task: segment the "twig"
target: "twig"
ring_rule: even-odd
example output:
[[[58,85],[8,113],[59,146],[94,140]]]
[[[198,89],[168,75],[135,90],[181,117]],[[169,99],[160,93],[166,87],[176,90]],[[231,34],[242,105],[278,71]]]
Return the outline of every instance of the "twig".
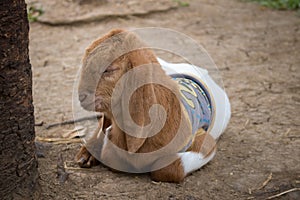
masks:
[[[286,129],[288,130],[283,134],[286,138],[288,136],[291,130],[291,128]]]
[[[150,182],[156,185],[161,185],[161,182],[152,181]]]
[[[70,139],[68,138],[45,138],[37,136],[36,135],[36,140],[42,142],[49,142],[55,144],[64,144],[75,143],[79,143],[83,141],[79,138]]]
[[[253,191],[262,189],[263,188],[267,185],[272,178],[272,171],[267,178],[262,184],[260,187],[252,189],[250,188],[248,188],[248,193],[251,194],[252,194]]]
[[[248,119],[247,119],[244,125],[244,129],[246,129],[247,125],[248,125],[250,120]]]
[[[267,178],[263,183],[262,186],[261,186],[258,188],[256,189],[259,190],[265,187],[269,182],[272,178],[272,171]]]
[[[70,161],[66,161],[65,160],[64,165],[65,170],[74,171],[90,172],[102,172],[104,170],[106,169],[100,168],[86,168],[76,167],[68,166],[68,163],[70,163]],[[76,164],[77,166],[77,163]]]
[[[267,200],[276,198],[288,193],[296,191],[300,191],[300,188],[292,188],[292,189],[285,191],[275,195],[268,197]]]
[[[65,138],[70,139],[78,137],[81,138],[85,136],[85,130],[84,132],[85,128],[82,126],[78,126],[76,127],[72,130],[69,131],[62,134],[62,137]]]
[[[250,188],[248,188],[248,192],[251,196],[252,192],[252,189]]]
[[[43,126],[44,122],[42,121],[35,123],[35,126]]]
[[[300,138],[300,136],[288,136],[287,138],[291,139],[295,139]]]
[[[49,129],[56,126],[60,126],[69,124],[73,124],[77,122],[85,121],[86,120],[90,120],[95,118],[94,114],[93,116],[89,116],[80,118],[73,120],[69,120],[61,122],[50,124],[46,126],[46,129]],[[97,114],[96,117],[98,118],[102,117],[102,114]]]
[[[61,184],[63,184],[68,178],[69,174],[70,173],[66,172],[64,165],[64,161],[62,155],[63,154],[59,154],[58,158],[57,167],[57,177],[60,183]]]

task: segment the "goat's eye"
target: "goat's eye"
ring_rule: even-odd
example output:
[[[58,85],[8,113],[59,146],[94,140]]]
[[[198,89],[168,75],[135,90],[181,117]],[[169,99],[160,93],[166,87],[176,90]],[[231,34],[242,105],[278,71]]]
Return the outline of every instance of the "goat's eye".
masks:
[[[116,71],[120,69],[118,66],[117,66],[111,65],[113,66],[110,66],[107,68],[106,69],[103,73],[103,74],[107,75],[111,74]]]

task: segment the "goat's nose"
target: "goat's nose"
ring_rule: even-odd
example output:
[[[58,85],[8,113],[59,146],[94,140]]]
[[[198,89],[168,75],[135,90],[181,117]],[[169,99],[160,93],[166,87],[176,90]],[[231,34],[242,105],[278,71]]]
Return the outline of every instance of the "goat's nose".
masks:
[[[80,94],[79,97],[79,101],[82,102],[87,98],[87,94]]]

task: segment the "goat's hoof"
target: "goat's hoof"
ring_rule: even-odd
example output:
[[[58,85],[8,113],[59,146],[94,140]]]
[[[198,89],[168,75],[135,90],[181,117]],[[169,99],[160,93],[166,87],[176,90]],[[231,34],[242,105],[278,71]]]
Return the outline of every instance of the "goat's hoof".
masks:
[[[93,166],[95,166],[99,164],[99,162],[95,157],[91,155],[89,151],[83,146],[79,151],[76,156],[75,159],[78,165],[83,168],[89,168]]]

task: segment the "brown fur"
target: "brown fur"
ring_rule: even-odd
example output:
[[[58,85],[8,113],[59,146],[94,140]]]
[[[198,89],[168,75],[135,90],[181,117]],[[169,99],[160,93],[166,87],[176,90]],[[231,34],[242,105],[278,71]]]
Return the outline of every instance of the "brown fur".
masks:
[[[105,35],[100,38],[96,40],[87,48],[86,49],[85,54],[83,60],[84,63],[90,53],[98,46],[99,46],[99,44],[111,37],[124,31],[125,30],[119,29],[115,29],[111,31]]]
[[[181,161],[182,160],[178,159],[171,164],[165,167],[155,171],[151,172],[151,178],[155,181],[159,181],[176,182],[182,182],[185,176],[182,165],[181,166]]]
[[[214,138],[204,130],[203,129],[199,129],[190,148],[189,147],[188,151],[199,152],[205,157],[209,156],[215,149],[216,147],[216,143]]]

